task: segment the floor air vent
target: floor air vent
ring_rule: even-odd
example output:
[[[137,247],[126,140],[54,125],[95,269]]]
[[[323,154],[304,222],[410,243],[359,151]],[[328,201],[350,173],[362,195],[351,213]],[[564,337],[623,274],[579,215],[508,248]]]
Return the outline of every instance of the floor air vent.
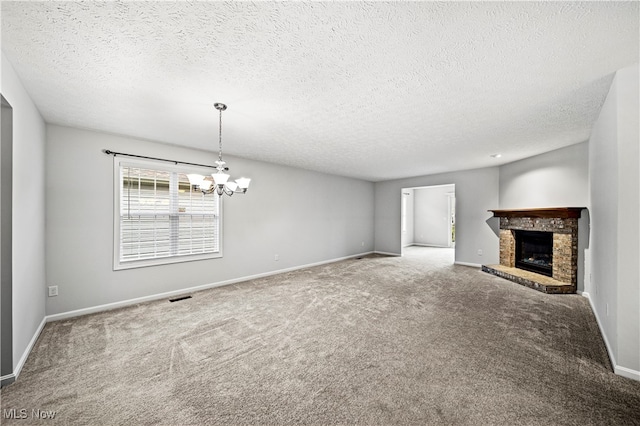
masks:
[[[171,299],[169,299],[170,302],[174,302],[181,301],[183,300],[192,298],[192,296],[188,295],[190,296],[184,296]]]

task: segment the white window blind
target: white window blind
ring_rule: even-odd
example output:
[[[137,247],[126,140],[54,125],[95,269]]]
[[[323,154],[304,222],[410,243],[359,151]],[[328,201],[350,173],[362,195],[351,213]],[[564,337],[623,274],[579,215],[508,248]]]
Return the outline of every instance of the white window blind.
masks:
[[[191,186],[185,172],[161,168],[160,166],[133,164],[120,161],[117,167],[118,179],[118,217],[116,225],[117,245],[114,267],[118,269],[216,257],[221,256],[219,197],[215,195],[205,195]]]

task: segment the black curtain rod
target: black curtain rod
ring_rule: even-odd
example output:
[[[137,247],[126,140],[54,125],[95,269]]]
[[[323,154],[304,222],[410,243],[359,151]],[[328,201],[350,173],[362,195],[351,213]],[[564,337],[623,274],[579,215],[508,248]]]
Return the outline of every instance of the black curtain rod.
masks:
[[[139,155],[116,152],[106,149],[104,149],[103,152],[108,155],[113,155],[114,157],[118,155],[145,159],[161,161],[168,162],[176,164],[181,164],[195,166],[210,168],[216,168],[216,166],[207,165],[195,163],[186,162],[153,157]],[[225,170],[229,170],[226,167]]]

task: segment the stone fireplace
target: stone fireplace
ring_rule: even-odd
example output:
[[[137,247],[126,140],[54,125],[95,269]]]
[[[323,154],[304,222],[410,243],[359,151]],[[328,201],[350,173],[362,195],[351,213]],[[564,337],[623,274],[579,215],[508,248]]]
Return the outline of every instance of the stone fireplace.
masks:
[[[583,208],[542,208],[544,209],[500,210],[491,210],[495,217],[500,217],[500,265],[483,265],[481,270],[548,294],[575,293],[577,288],[578,246],[578,219]]]

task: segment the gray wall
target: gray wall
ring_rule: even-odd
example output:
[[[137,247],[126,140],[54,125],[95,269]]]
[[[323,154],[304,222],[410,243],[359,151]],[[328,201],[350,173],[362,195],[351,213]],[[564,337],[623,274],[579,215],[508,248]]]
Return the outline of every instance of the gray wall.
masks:
[[[13,357],[12,286],[12,194],[13,180],[12,176],[13,114],[11,106],[4,97],[0,96],[2,103],[0,117],[1,122],[0,151],[0,275],[1,279],[0,290],[0,328],[1,332],[0,349],[0,376],[9,376],[14,374]],[[4,379],[3,383],[8,381]]]
[[[13,261],[12,276],[13,370],[17,371],[25,361],[30,346],[45,318],[45,180],[45,146],[46,128],[43,120],[6,57],[2,53],[1,62],[2,73],[0,91],[13,108],[13,158],[12,241]]]
[[[617,285],[618,277],[616,260],[618,256],[616,222],[617,224],[618,206],[617,141],[617,84],[615,79],[593,129],[589,144],[590,148],[589,164],[590,174],[589,180],[591,197],[590,204],[591,226],[591,244],[589,256],[593,261],[590,274],[591,276],[590,297],[606,341],[614,358],[617,352],[617,319],[615,315],[609,316],[606,312],[617,307]]]
[[[551,207],[587,207],[589,203],[589,142],[584,142],[504,165],[500,167],[500,209],[508,209]],[[589,245],[589,210],[583,210],[579,222],[578,267],[578,277],[577,288],[579,292],[589,294],[589,278],[590,262],[587,253]]]
[[[504,165],[500,167],[500,209],[509,209],[548,207],[586,207],[589,199],[588,177],[589,173],[588,166],[589,150],[587,141],[578,144]]]
[[[414,227],[414,243],[432,246],[448,247],[450,238],[449,233],[450,228],[449,223],[449,194],[455,190],[453,185],[440,186],[423,188],[416,188],[414,194]]]
[[[619,238],[618,245],[618,328],[619,338],[617,362],[619,367],[627,368],[636,372],[636,379],[640,380],[640,213],[640,145],[639,68],[637,64],[635,66],[621,70],[615,75],[618,82],[618,176],[619,182],[618,191],[619,203],[617,229]]]
[[[640,256],[639,242],[640,238],[640,182],[639,171],[640,167],[639,136],[638,65],[618,71],[593,129],[589,144],[590,148],[589,162],[591,207],[591,246],[589,252],[591,260],[591,283],[590,298],[617,373],[640,380],[640,268],[638,260]]]
[[[456,244],[455,262],[475,265],[499,263],[498,222],[488,210],[498,208],[498,190],[499,172],[497,167],[488,168],[432,175],[375,183],[375,250],[385,253],[401,254],[401,189],[450,184],[455,184],[456,200]]]
[[[47,299],[47,314],[52,315],[252,276],[373,251],[373,228],[374,183],[329,175],[266,163],[225,156],[232,176],[244,175],[253,179],[247,195],[234,195],[223,200],[223,258],[117,271],[112,270],[113,244],[113,158],[100,151],[103,149],[212,165],[217,154],[102,133],[50,125],[48,129],[47,182],[47,285],[59,285],[59,296]]]

